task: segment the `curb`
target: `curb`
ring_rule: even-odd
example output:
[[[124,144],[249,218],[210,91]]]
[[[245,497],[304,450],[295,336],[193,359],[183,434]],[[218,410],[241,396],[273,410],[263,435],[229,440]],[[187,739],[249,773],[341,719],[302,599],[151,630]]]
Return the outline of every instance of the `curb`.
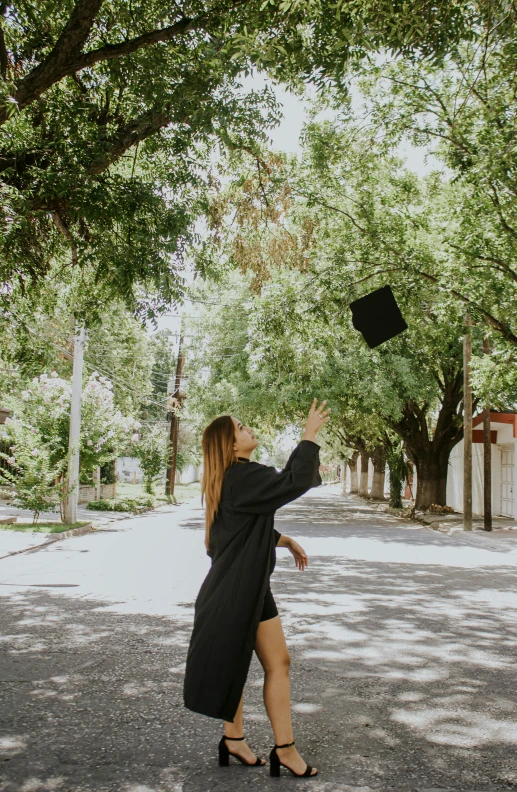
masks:
[[[416,512],[412,517],[410,513],[402,514],[388,505],[378,501],[373,501],[369,503],[369,500],[360,496],[355,496],[354,500],[365,505],[370,505],[371,510],[380,513],[388,514],[401,520],[415,524],[446,535],[450,536],[458,532],[464,533],[461,520],[448,520],[448,514],[437,514]],[[472,533],[479,532],[488,533],[483,530],[482,517],[478,517],[473,522]],[[514,521],[515,527],[493,524],[493,532],[513,530],[517,530],[517,526]],[[455,512],[456,515],[461,513]],[[350,498],[350,494],[346,496]]]
[[[75,536],[79,536],[96,531],[97,529],[92,522],[74,529],[66,531],[46,534],[46,539],[51,539],[58,540]]]
[[[379,513],[386,514],[396,517],[401,520],[414,524],[420,525],[429,529],[445,534],[449,534],[453,532],[451,529],[451,523],[447,523],[445,520],[424,518],[417,513],[412,517],[409,513],[401,514],[399,510],[390,507],[388,502],[384,503],[380,501],[377,502],[373,501],[369,504],[368,499],[356,496],[356,500],[364,505],[369,505],[372,511]]]
[[[57,533],[45,534],[46,541],[30,547],[8,553],[5,555],[0,557],[0,560],[20,554],[28,552],[34,552],[50,545],[62,539],[85,534],[99,530],[92,523],[73,529],[56,534]]]

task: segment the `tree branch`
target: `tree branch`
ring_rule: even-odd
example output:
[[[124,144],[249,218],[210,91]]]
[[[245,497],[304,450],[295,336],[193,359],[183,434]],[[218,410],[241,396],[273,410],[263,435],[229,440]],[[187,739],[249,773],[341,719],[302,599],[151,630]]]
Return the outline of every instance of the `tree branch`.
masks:
[[[186,17],[169,27],[148,32],[128,41],[112,44],[80,55],[68,68],[67,74],[90,67],[101,61],[112,60],[130,54],[144,47],[161,42],[167,42],[193,28],[196,22],[199,22],[199,18],[195,19]]]
[[[508,327],[484,310],[476,303],[457,291],[444,286],[440,283],[439,279],[422,271],[415,270],[415,273],[424,279],[437,285],[441,289],[465,304],[474,307],[487,322],[510,342],[517,345],[517,337],[508,328]]]
[[[517,272],[510,267],[503,259],[493,256],[485,256],[466,250],[460,246],[448,240],[445,240],[447,244],[467,257],[477,259],[481,261],[492,262],[491,268],[501,271],[509,275],[512,280],[517,283]]]
[[[437,285],[440,290],[444,291],[467,305],[474,307],[487,322],[510,342],[517,345],[517,336],[510,331],[508,327],[494,317],[469,298],[454,289],[444,286],[437,277],[431,275],[423,271],[413,269],[412,272],[418,275],[422,278]],[[308,196],[301,192],[293,189],[294,192],[330,210],[346,216],[359,231],[366,236],[370,236],[369,232],[347,211],[332,205],[312,195]],[[376,241],[379,242],[401,262],[407,265],[403,254],[390,244],[384,241],[380,236],[375,236]],[[377,273],[373,273],[362,280],[364,281],[372,277]]]
[[[78,0],[74,9],[53,50],[44,62],[40,64],[18,82],[18,87],[13,97],[17,103],[19,111],[34,101],[50,87],[65,77],[92,66],[99,62],[116,59],[132,53],[142,48],[162,42],[167,42],[188,31],[205,24],[213,15],[214,8],[195,18],[185,17],[170,26],[148,32],[127,41],[114,44],[108,44],[98,49],[83,53],[82,48],[90,33],[94,21],[104,0]],[[241,5],[245,4],[250,0],[235,0],[222,10],[228,15]],[[7,107],[2,107],[0,111],[0,125],[8,120]]]
[[[75,267],[78,263],[78,250],[77,245],[73,237],[68,228],[57,211],[52,211],[51,215],[54,223],[61,234],[70,242],[72,257],[72,263]]]
[[[111,139],[111,145],[102,158],[93,162],[89,169],[90,175],[98,175],[121,157],[131,147],[144,140],[165,127],[172,122],[172,114],[171,107],[159,110],[147,112],[125,124],[120,126],[115,134]],[[185,117],[182,122],[187,122],[189,117]]]
[[[47,58],[19,81],[17,90],[13,96],[20,110],[36,99],[53,84],[61,79],[68,72],[67,67],[72,59],[80,52],[90,33],[94,21],[101,7],[103,0],[78,0],[75,5],[70,17],[53,49]],[[7,108],[3,106],[0,110],[0,125],[8,119]]]

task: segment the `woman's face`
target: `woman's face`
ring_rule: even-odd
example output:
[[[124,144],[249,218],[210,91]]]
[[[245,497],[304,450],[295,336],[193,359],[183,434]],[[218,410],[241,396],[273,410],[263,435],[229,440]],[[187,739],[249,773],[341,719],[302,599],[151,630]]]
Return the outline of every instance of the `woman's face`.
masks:
[[[236,456],[249,457],[251,453],[258,445],[258,440],[256,439],[252,429],[244,425],[237,419],[232,417],[235,430],[235,436],[234,449]]]

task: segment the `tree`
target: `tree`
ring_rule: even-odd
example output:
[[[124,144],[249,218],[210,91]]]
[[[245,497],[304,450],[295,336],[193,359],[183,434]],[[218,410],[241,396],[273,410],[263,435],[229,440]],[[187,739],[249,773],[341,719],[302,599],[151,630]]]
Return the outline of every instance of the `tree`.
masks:
[[[140,461],[140,465],[143,471],[144,477],[144,488],[146,493],[154,495],[154,480],[162,475],[167,463],[170,447],[170,443],[168,437],[168,429],[166,425],[159,423],[147,427],[143,430],[137,444],[134,446],[134,452]]]
[[[34,378],[20,394],[6,395],[4,399],[12,414],[5,431],[12,444],[10,463],[20,469],[26,470],[32,481],[36,480],[40,467],[42,476],[48,482],[52,482],[64,472],[68,458],[68,449],[71,391],[71,384],[53,371],[50,375],[44,374]],[[111,383],[97,372],[93,372],[83,385],[80,448],[81,471],[92,472],[95,467],[104,465],[116,458],[121,449],[136,440],[136,431],[140,425],[135,419],[125,416],[115,407]],[[11,483],[30,489],[23,479],[16,479]],[[29,468],[27,461],[31,456],[37,461]],[[49,497],[55,492],[51,487],[48,491]]]
[[[445,164],[450,174],[451,183],[443,193],[435,218],[435,232],[446,254],[440,273],[430,273],[437,283],[471,306],[471,312],[503,344],[517,345],[514,305],[517,294],[517,273],[515,269],[517,250],[517,196],[514,174],[517,163],[517,153],[514,143],[517,133],[514,103],[516,86],[514,42],[517,10],[510,5],[505,8],[487,5],[473,41],[452,49],[438,68],[427,63],[393,60],[378,66],[370,65],[362,69],[362,87],[368,97],[372,117],[378,130],[394,145],[405,138],[430,152]]]
[[[175,373],[177,361],[177,354],[174,333],[170,330],[161,330],[152,335],[148,341],[153,358],[152,370],[150,375],[152,386],[151,400],[146,407],[143,414],[147,420],[165,420],[167,409],[167,402],[169,391],[168,385]]]
[[[43,5],[24,0],[15,6],[1,3],[0,68],[0,195],[3,224],[1,277],[4,282],[16,279],[24,290],[41,281],[53,263],[88,273],[111,294],[123,297],[132,310],[149,316],[182,294],[183,251],[192,238],[195,218],[204,211],[203,194],[210,151],[216,141],[227,149],[257,150],[265,129],[276,121],[274,103],[270,94],[244,96],[238,93],[238,74],[255,66],[296,87],[310,80],[322,87],[329,82],[342,85],[348,61],[385,48],[408,55],[439,59],[452,43],[472,36],[471,28],[481,11],[466,0],[445,0],[433,5],[421,0],[408,7],[362,0],[350,7],[348,3],[248,0],[180,1],[170,8],[157,1],[128,3],[123,0],[49,0]]]
[[[436,291],[432,280],[442,272],[444,253],[435,233],[435,219],[443,184],[436,175],[423,180],[406,171],[385,140],[375,141],[369,129],[361,130],[345,107],[340,122],[307,125],[305,153],[301,161],[274,160],[241,172],[224,197],[215,196],[214,246],[224,238],[217,251],[251,274],[255,292],[261,289],[261,297],[250,306],[244,358],[237,354],[215,368],[224,383],[224,369],[236,364],[232,386],[241,385],[253,366],[255,388],[260,377],[266,391],[282,392],[283,409],[294,411],[315,377],[338,406],[338,415],[352,414],[361,426],[361,415],[375,416],[404,439],[407,451],[418,470],[417,507],[425,508],[433,503],[445,503],[448,458],[452,448],[462,438],[462,314],[456,297]],[[370,352],[352,328],[347,308],[350,301],[370,289],[383,285],[389,277],[412,331]],[[422,278],[417,264],[424,261],[430,278]],[[350,444],[367,457],[369,448]],[[221,393],[229,394],[226,382]],[[293,269],[285,270],[286,259]]]
[[[61,482],[61,478],[65,472],[67,463],[67,456],[51,461],[51,449],[43,443],[38,443],[35,437],[33,428],[16,419],[8,419],[8,426],[2,426],[0,437],[10,449],[10,454],[0,451],[0,457],[7,465],[0,467],[0,482],[11,487],[17,505],[33,512],[33,523],[37,522],[41,511],[54,511],[67,494]]]
[[[151,340],[143,325],[133,317],[121,300],[103,301],[102,311],[92,311],[88,299],[81,296],[77,277],[63,278],[56,284],[57,272],[39,285],[38,293],[22,296],[19,289],[14,288],[9,306],[0,315],[0,395],[23,390],[31,379],[44,371],[54,370],[66,380],[72,374],[74,311],[80,306],[88,315],[88,337],[85,352],[85,372],[96,371],[109,379],[113,386],[114,402],[123,414],[144,417],[150,401],[159,401],[152,393],[152,369],[154,356]],[[165,408],[165,397],[160,397]]]
[[[411,474],[411,468],[407,461],[404,451],[403,443],[399,442],[398,444],[394,444],[387,455],[387,461],[389,469],[390,479],[390,506],[397,509],[402,508],[402,487]]]

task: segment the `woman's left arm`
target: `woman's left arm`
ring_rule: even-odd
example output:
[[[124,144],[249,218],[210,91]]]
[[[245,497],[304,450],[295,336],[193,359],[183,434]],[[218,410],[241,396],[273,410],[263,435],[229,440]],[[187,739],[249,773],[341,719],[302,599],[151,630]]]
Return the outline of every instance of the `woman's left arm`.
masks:
[[[288,536],[284,535],[280,535],[276,547],[287,547],[293,556],[297,567],[302,571],[308,564],[308,557],[303,549],[295,540]]]

